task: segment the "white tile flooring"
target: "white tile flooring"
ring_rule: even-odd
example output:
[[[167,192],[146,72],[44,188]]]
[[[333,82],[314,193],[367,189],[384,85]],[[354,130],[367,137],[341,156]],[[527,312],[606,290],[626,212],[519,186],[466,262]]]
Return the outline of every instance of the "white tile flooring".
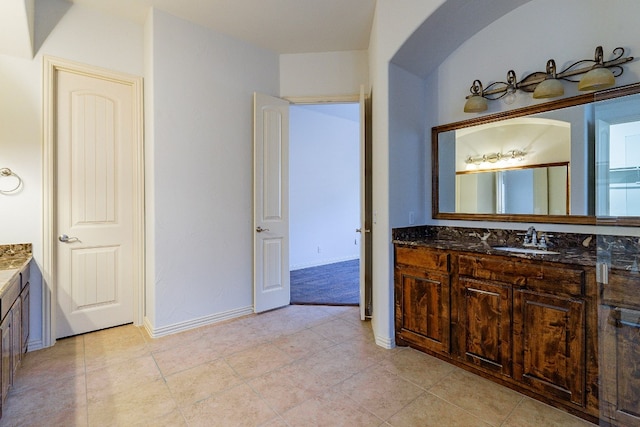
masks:
[[[54,347],[27,353],[4,407],[0,426],[386,426],[536,426],[593,426],[582,420],[412,349],[402,348],[387,350],[375,345],[369,322],[360,322],[358,307],[306,306],[289,306],[264,314],[251,316],[158,339],[149,338],[141,327],[126,326],[61,340]]]

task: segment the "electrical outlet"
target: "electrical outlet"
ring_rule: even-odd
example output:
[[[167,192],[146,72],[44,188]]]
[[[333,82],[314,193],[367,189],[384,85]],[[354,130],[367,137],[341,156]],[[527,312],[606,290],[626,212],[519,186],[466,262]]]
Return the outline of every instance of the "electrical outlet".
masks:
[[[409,225],[413,225],[415,222],[415,213],[412,211],[410,211],[409,214]]]

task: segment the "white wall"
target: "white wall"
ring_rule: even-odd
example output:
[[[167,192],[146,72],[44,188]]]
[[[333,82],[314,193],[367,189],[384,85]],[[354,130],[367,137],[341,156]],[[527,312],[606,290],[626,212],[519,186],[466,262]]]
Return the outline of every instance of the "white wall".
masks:
[[[280,55],[280,97],[317,97],[328,98],[335,96],[353,95],[359,93],[361,84],[368,88],[368,58],[367,51],[347,51],[343,52],[333,52],[298,54],[286,54]]]
[[[359,258],[360,235],[354,231],[360,227],[359,162],[359,104],[324,104],[315,106],[290,106],[290,193],[290,269],[292,270]],[[352,115],[354,119],[340,116],[343,112]]]
[[[464,100],[473,79],[481,79],[485,85],[492,81],[505,79],[507,69],[514,69],[518,78],[535,71],[544,70],[547,59],[555,58],[559,71],[576,60],[593,58],[596,45],[603,45],[606,60],[611,56],[614,47],[623,46],[629,55],[636,56],[640,47],[631,17],[640,12],[640,4],[632,0],[623,0],[612,3],[605,3],[598,0],[568,0],[560,3],[549,0],[533,0],[494,22],[469,39],[455,51],[430,75],[425,84],[429,98],[437,99],[437,109],[428,112],[427,127],[470,118],[476,116],[463,113]],[[501,102],[490,102],[487,114],[539,103],[545,100],[534,100],[529,94],[519,93],[515,103],[509,106]],[[625,65],[624,74],[617,79],[617,86],[640,81],[640,63],[634,61]],[[594,228],[590,226],[549,225],[540,225],[545,230],[555,231],[594,232]],[[600,232],[637,235],[640,231],[635,228],[598,228]],[[481,226],[528,227],[524,224],[469,223],[455,222],[456,225]],[[584,177],[588,175],[583,162],[576,161],[571,174]],[[575,83],[564,82],[566,96],[578,94]],[[572,211],[579,211],[586,202],[585,198],[576,198],[572,203]],[[577,196],[585,193],[579,186],[587,181],[578,182],[572,180],[572,192]],[[487,61],[487,55],[491,56],[491,52],[509,52],[509,55],[496,55],[494,59]],[[585,156],[585,152],[572,150],[572,160]],[[562,29],[562,38],[558,37],[557,29]],[[554,11],[553,15],[548,13],[551,7]],[[574,129],[583,134],[584,129]],[[439,224],[453,224],[447,221]]]
[[[47,284],[42,284],[42,262],[43,252],[42,229],[42,67],[42,55],[50,55],[131,74],[143,75],[143,45],[142,28],[130,22],[103,15],[89,8],[77,5],[71,6],[65,1],[52,0],[43,4],[42,9],[36,9],[36,34],[43,38],[42,29],[52,29],[33,60],[0,55],[0,154],[0,167],[8,167],[21,176],[24,182],[24,189],[19,193],[9,196],[0,195],[0,244],[31,242],[33,246],[34,263],[31,276],[31,313],[30,350],[36,349],[42,345],[42,292],[48,290]],[[62,16],[59,22],[50,21],[54,16]]]
[[[153,148],[153,176],[148,176],[154,198],[148,206],[148,214],[153,216],[152,245],[147,247],[147,257],[154,258],[155,268],[147,276],[148,306],[156,309],[146,321],[154,334],[161,334],[202,322],[208,322],[234,313],[251,311],[253,301],[252,272],[253,233],[252,180],[253,157],[252,132],[252,95],[255,90],[276,96],[279,92],[279,66],[277,54],[222,35],[154,9],[152,21],[152,42],[153,80],[151,90],[153,94],[153,141],[149,143]]]

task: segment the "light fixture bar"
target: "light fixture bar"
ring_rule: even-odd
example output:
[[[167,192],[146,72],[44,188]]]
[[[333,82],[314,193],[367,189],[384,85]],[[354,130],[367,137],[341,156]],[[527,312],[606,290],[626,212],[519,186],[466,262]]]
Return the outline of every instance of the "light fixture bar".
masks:
[[[476,79],[470,89],[470,94],[465,98],[480,97],[490,100],[494,100],[502,98],[509,94],[513,95],[517,89],[527,92],[534,92],[535,88],[542,82],[548,79],[554,79],[575,82],[571,77],[588,73],[595,69],[602,68],[607,69],[611,68],[616,69],[617,73],[608,73],[618,77],[624,72],[622,65],[633,60],[633,57],[624,57],[624,48],[620,47],[615,48],[613,52],[616,57],[608,61],[603,61],[602,46],[597,46],[595,52],[594,60],[586,59],[575,62],[564,69],[564,70],[553,75],[546,72],[535,72],[528,75],[520,81],[516,81],[515,72],[511,69],[507,74],[507,81],[503,82],[493,82],[484,90],[480,81]],[[467,110],[470,112],[478,112],[483,111],[477,108]],[[548,63],[553,62],[555,69],[555,61],[549,59]],[[580,88],[580,90],[589,90],[593,88]],[[588,62],[591,65],[583,66],[579,66]]]
[[[541,72],[537,72],[529,75],[515,85],[516,89],[524,90],[528,92],[533,90],[537,85],[546,79],[546,73]],[[567,79],[565,78],[586,73],[591,70],[594,66],[589,66],[573,70],[566,71],[559,73],[556,75],[558,79]],[[604,62],[604,68],[610,68],[632,61],[634,57],[627,57]],[[507,87],[502,87],[483,91],[483,95],[490,95],[503,93],[507,91]],[[466,99],[471,98],[472,94],[466,96]],[[531,89],[527,89],[532,86],[534,86]]]

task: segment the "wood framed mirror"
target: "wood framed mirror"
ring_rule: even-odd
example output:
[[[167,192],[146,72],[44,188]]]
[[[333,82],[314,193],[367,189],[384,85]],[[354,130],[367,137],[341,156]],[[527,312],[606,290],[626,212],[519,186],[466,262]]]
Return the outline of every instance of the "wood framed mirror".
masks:
[[[640,226],[640,83],[547,102],[532,106],[443,125],[432,128],[432,210],[434,219],[468,220],[635,226]],[[512,170],[520,170],[518,179],[507,178]],[[561,185],[564,192],[565,200],[558,196]]]

